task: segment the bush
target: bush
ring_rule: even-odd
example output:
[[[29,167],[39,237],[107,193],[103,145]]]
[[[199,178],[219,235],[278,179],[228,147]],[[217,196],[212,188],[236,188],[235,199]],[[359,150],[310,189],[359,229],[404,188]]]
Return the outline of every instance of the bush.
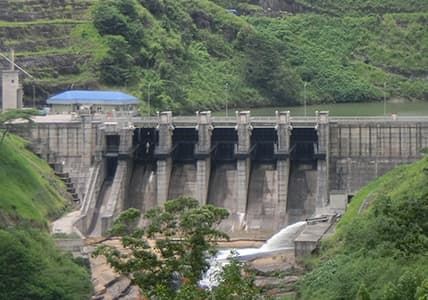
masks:
[[[0,266],[0,299],[16,300],[26,299],[39,300],[58,300],[62,299],[72,300],[89,299],[91,292],[91,285],[88,271],[74,263],[70,257],[60,254],[53,244],[48,235],[35,230],[12,229],[4,230],[0,230]]]

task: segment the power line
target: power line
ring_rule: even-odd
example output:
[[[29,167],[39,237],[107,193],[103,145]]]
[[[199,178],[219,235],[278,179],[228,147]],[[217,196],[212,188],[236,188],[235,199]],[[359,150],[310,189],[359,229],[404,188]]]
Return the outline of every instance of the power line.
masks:
[[[15,67],[31,78],[35,78],[33,76],[24,69],[15,63],[14,60],[9,58],[1,53],[0,54],[1,58],[2,57],[10,63]],[[13,51],[12,52],[13,54]]]

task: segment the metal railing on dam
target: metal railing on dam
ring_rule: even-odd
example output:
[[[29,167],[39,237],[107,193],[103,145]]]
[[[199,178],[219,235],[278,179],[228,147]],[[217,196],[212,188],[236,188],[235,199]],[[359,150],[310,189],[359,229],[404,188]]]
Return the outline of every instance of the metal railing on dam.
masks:
[[[391,116],[329,116],[329,122],[347,123],[350,122],[390,122],[394,121],[401,122],[428,122],[428,116],[403,116],[393,115]],[[277,124],[277,118],[274,116],[250,116],[250,123],[256,125],[273,125]],[[124,121],[126,119],[133,122],[135,124],[156,124],[160,121],[158,117],[133,117],[131,118],[121,117],[116,119]],[[172,121],[173,124],[182,125],[196,125],[198,121],[197,117],[193,116],[173,116]],[[212,116],[211,120],[213,124],[217,124],[224,125],[237,123],[237,117],[233,116],[229,117],[221,116]],[[311,116],[306,117],[302,116],[290,116],[290,123],[317,123],[319,117]]]
[[[327,120],[331,123],[367,123],[406,122],[428,122],[428,116],[402,116],[394,114],[390,116],[329,116]],[[91,116],[93,122],[108,122],[127,123],[132,124],[137,127],[148,127],[157,126],[160,120],[159,116],[134,116],[125,113],[116,115],[106,114],[95,114]],[[81,116],[77,114],[61,114],[57,115],[40,116],[33,119],[37,123],[66,123],[79,122]],[[277,125],[278,120],[277,116],[250,116],[250,123],[256,126],[260,127],[267,126],[269,127]],[[181,127],[192,127],[198,125],[198,120],[197,116],[172,116],[172,124]],[[237,116],[212,116],[211,121],[213,125],[222,126],[235,126],[237,123]],[[289,121],[293,124],[315,124],[319,121],[317,116],[290,116]]]

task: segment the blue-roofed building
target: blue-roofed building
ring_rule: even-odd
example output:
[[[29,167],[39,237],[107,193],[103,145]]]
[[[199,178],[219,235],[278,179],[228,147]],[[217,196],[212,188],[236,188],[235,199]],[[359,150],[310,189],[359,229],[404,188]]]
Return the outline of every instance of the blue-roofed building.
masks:
[[[89,109],[93,112],[107,113],[114,111],[135,111],[138,107],[138,99],[135,97],[119,91],[99,91],[77,90],[70,90],[51,97],[47,99],[47,104],[51,104],[52,113],[76,112],[83,108]]]

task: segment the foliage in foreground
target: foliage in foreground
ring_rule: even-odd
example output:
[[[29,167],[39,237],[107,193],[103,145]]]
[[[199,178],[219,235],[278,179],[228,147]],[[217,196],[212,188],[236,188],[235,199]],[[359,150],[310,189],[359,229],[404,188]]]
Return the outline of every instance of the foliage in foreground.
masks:
[[[59,190],[62,186],[47,164],[26,149],[27,143],[23,140],[13,135],[8,135],[0,146],[0,299],[17,300],[27,299],[36,300],[73,300],[88,299],[92,291],[88,270],[74,262],[72,258],[61,253],[57,249],[47,231],[48,218],[58,216],[65,207],[66,203]]]
[[[305,278],[301,284],[300,291],[302,299],[354,299],[358,296],[368,295],[372,299],[425,299],[428,295],[427,283],[428,275],[428,224],[426,216],[428,215],[428,158],[424,157],[421,161],[408,166],[402,166],[392,171],[363,188],[354,198],[348,210],[338,225],[336,234],[322,245],[321,260]]]
[[[27,299],[36,300],[74,300],[89,299],[92,290],[89,273],[85,267],[77,265],[72,258],[61,253],[57,250],[48,234],[41,231],[21,228],[16,229],[0,229],[0,299],[17,300]]]
[[[98,248],[93,254],[105,256],[109,264],[117,271],[130,277],[133,283],[140,287],[144,295],[158,299],[214,299],[250,299],[256,299],[258,294],[250,276],[242,276],[242,268],[240,262],[233,260],[226,268],[220,281],[220,285],[211,291],[202,289],[197,285],[209,265],[207,259],[216,252],[214,245],[215,240],[228,238],[226,234],[216,229],[215,226],[228,216],[227,210],[210,205],[199,206],[198,201],[187,197],[166,201],[163,207],[152,209],[144,215],[145,228],[140,228],[136,226],[140,219],[140,212],[135,209],[130,209],[122,213],[114,223],[111,231],[112,235],[121,236],[122,249],[104,245]]]

